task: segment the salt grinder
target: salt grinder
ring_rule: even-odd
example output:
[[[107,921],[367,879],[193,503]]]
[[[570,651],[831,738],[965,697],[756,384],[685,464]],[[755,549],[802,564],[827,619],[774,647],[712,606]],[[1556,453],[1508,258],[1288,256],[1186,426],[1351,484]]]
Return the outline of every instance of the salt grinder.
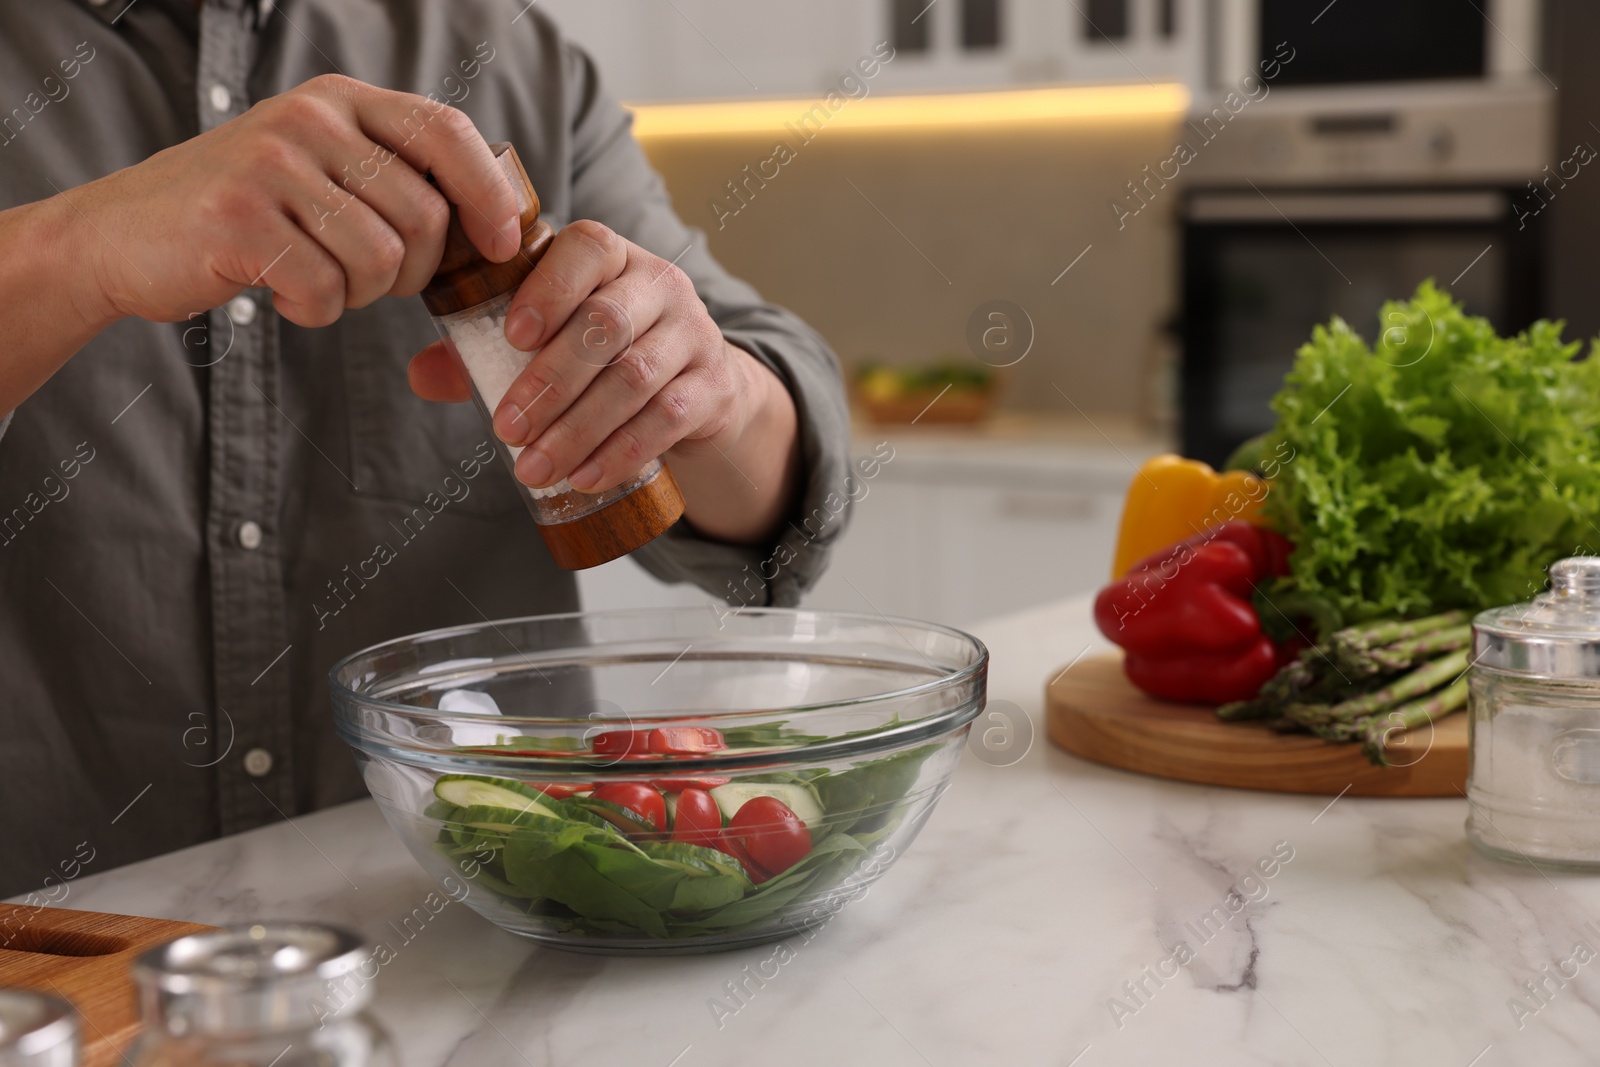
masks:
[[[76,1067],[80,1062],[80,1016],[69,1003],[58,997],[21,989],[0,989],[0,1067]]]
[[[139,992],[143,1033],[125,1062],[131,1067],[396,1067],[399,1062],[391,1039],[369,1011],[381,967],[391,958],[353,933],[317,924],[271,922],[191,933],[145,952],[133,963],[132,975]]]
[[[517,195],[522,235],[521,252],[505,263],[492,263],[468,240],[453,206],[441,264],[422,296],[458,366],[471,384],[474,402],[489,426],[510,385],[530,363],[534,355],[514,348],[506,339],[504,330],[511,299],[548,249],[555,233],[550,225],[539,218],[539,199],[512,145],[500,142],[490,147]],[[626,555],[662,534],[682,516],[685,503],[670,471],[658,458],[622,484],[598,494],[581,493],[564,480],[544,489],[531,489],[516,482],[557,565],[570,571],[590,568]],[[490,435],[503,460],[512,468],[521,450],[494,437]]]

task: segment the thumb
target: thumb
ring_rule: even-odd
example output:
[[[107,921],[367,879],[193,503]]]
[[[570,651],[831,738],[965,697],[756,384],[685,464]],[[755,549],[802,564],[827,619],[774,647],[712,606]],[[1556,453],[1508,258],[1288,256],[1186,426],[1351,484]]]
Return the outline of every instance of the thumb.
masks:
[[[408,382],[413,392],[422,399],[435,402],[464,402],[471,399],[470,386],[443,341],[438,340],[413,357],[408,367]]]

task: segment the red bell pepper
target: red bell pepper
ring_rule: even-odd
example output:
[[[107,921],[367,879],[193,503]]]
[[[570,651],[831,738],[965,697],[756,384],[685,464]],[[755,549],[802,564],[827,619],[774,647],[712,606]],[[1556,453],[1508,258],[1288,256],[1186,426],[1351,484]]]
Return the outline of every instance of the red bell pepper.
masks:
[[[1124,660],[1124,673],[1139,689],[1159,699],[1177,702],[1219,705],[1252,698],[1280,668],[1276,647],[1271,639],[1262,635],[1235,651],[1189,653],[1181,652],[1150,656],[1128,653]]]
[[[1239,521],[1205,531],[1141,561],[1123,578],[1102,589],[1095,602],[1094,618],[1103,635],[1126,651],[1124,669],[1131,682],[1149,694],[1167,700],[1216,704],[1251,698],[1280,666],[1280,650],[1263,632],[1251,599],[1257,581],[1287,573],[1288,542],[1277,534]]]
[[[1241,521],[1230,521],[1219,526],[1210,528],[1150,555],[1133,566],[1128,574],[1144,569],[1182,565],[1184,555],[1203,545],[1219,542],[1236,544],[1246,552],[1260,577],[1281,577],[1289,574],[1288,557],[1293,550],[1293,544],[1278,533]]]

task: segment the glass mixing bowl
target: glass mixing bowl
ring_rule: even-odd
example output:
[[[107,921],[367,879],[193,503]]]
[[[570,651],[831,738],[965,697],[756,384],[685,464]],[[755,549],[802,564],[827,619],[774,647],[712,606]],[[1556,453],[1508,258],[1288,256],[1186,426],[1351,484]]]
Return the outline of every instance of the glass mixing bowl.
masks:
[[[950,780],[971,723],[984,706],[988,653],[979,640],[951,628],[887,617],[773,609],[722,610],[707,608],[530,617],[441,630],[387,642],[346,658],[329,674],[338,732],[352,747],[368,788],[391,826],[445,891],[508,931],[563,948],[595,952],[700,952],[778,940],[822,923],[868,888],[909,846]]]

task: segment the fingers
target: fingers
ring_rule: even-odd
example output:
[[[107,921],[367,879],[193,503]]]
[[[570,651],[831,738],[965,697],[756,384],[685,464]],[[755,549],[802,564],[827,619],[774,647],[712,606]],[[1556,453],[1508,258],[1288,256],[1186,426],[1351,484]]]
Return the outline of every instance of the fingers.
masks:
[[[676,292],[672,286],[656,283],[669,264],[623,240],[596,223],[575,223],[558,234],[548,253],[514,298],[507,319],[507,338],[521,348],[530,340],[539,350],[529,366],[507,392],[495,416],[495,430],[502,439],[519,447],[533,442],[550,427],[607,368],[633,357],[631,367],[642,378],[656,377],[665,382],[681,366],[687,351],[649,358],[633,351],[639,338],[655,327]],[[668,369],[661,361],[671,357],[680,361]]]
[[[520,248],[519,208],[513,187],[482,136],[465,113],[420,96],[379,89],[355,81],[344,87],[352,96],[360,129],[374,142],[386,146],[419,173],[432,174],[444,196],[458,207],[463,230],[481,252],[497,263],[510,259]]]
[[[439,263],[448,226],[450,206],[446,198],[407,163],[360,136],[353,147],[364,154],[341,161],[333,178],[336,189],[327,199],[353,194],[381,218],[402,242],[403,257],[389,287],[382,295],[413,296],[429,283]],[[331,225],[338,221],[322,216]],[[386,157],[390,160],[386,165],[379,162]]]
[[[341,265],[344,276],[338,290],[342,307],[363,307],[392,292],[415,293],[430,279],[442,249],[449,213],[447,201],[405,162],[364,135],[358,124],[358,103],[371,94],[399,97],[334,75],[316,79],[265,104],[249,152],[253,156],[249,179],[277,200],[279,208]]]
[[[715,437],[730,416],[731,407],[721,399],[725,392],[708,367],[698,366],[674,379],[649,399],[634,416],[611,433],[567,479],[578,490],[592,493],[601,492],[623,482],[638,472],[646,463],[688,438]]]
[[[422,399],[434,402],[464,402],[471,399],[470,387],[444,342],[440,341],[430,345],[412,359],[408,367],[408,381],[414,393]]]
[[[266,285],[272,288],[274,305],[279,314],[297,325],[308,328],[319,328],[335,323],[344,310],[345,278],[342,266],[326,249],[284,218],[279,218],[271,228],[273,237],[261,242],[238,277],[255,281],[243,281],[243,285]],[[283,242],[281,247],[274,247],[279,238]]]
[[[529,352],[540,348],[567,323],[580,304],[604,284],[619,278],[630,264],[630,254],[655,259],[600,223],[582,219],[563,228],[553,239],[551,246],[513,300],[507,316],[507,337],[515,347]]]
[[[681,347],[672,344],[669,331],[657,331],[635,343],[624,358],[604,372],[519,455],[516,466],[518,478],[530,486],[543,487],[570,475],[619,426],[640,412],[657,392],[671,382],[683,364]],[[640,457],[634,471],[660,452]]]
[[[364,307],[390,292],[407,257],[406,242],[373,208],[359,198],[334,192],[329,197],[341,197],[336,215],[297,198],[291,198],[286,208],[308,237],[320,244],[341,266],[344,277],[340,293],[342,306],[346,308]]]
[[[245,287],[266,286],[272,290],[274,306],[285,319],[307,328],[319,328],[335,322],[344,310],[346,280],[343,265],[321,244],[313,239],[283,210],[266,198],[255,202],[253,224],[236,228],[241,239],[227,246],[217,259],[211,272],[223,279],[234,294]],[[224,211],[224,215],[237,214],[243,210],[243,202]]]
[[[687,303],[696,299],[691,291],[681,304],[675,305],[615,363],[601,372],[579,398],[519,456],[516,469],[519,479],[537,488],[565,478],[581,491],[598,492],[622,482],[649,461],[688,437],[718,436],[732,417],[739,386],[726,355],[726,341],[701,307]]]
[[[304,229],[345,264],[349,280],[346,307],[363,307],[383,295],[412,296],[427,285],[438,265],[449,221],[449,201],[393,151],[374,143],[348,118],[313,131],[317,138],[306,146],[327,171],[327,185],[318,199],[305,199],[295,211]]]

